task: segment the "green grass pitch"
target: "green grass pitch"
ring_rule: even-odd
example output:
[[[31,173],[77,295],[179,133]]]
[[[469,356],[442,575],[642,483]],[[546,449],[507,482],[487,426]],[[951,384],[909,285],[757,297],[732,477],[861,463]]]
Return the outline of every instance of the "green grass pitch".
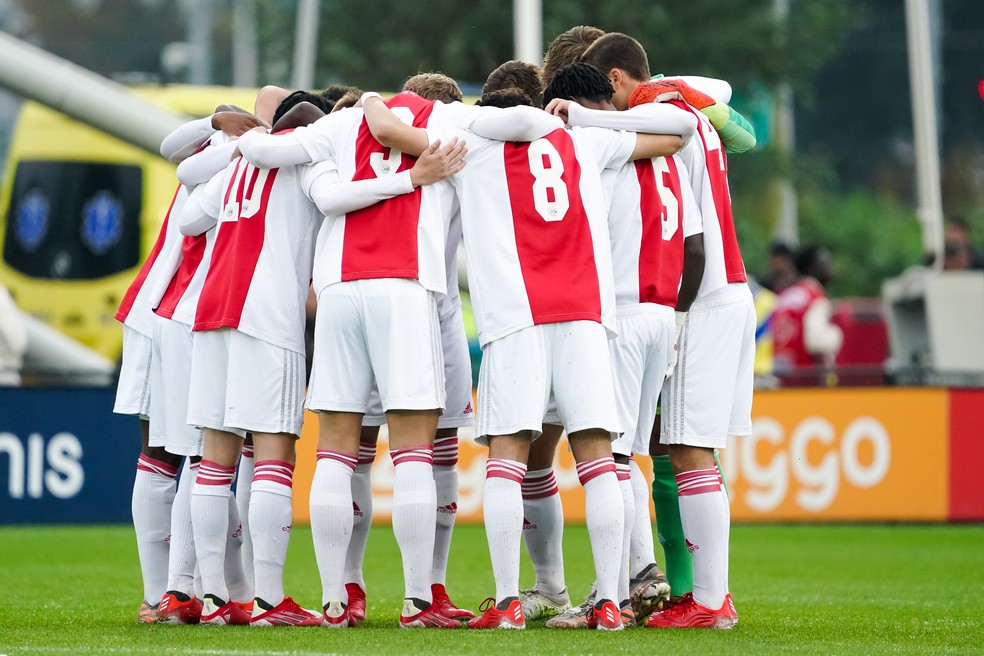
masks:
[[[732,631],[689,630],[669,632],[635,628],[614,634],[546,629],[537,621],[524,632],[399,630],[397,620],[402,594],[401,566],[395,540],[389,527],[374,527],[366,560],[369,621],[358,629],[336,631],[314,628],[180,627],[135,624],[141,590],[134,539],[130,527],[9,527],[0,529],[0,655],[55,654],[186,654],[270,656],[296,654],[483,654],[487,656],[557,654],[981,654],[984,648],[984,526],[741,526],[732,528],[731,584],[741,623]],[[494,590],[483,529],[464,525],[455,531],[448,586],[454,600],[473,609]],[[287,592],[308,608],[319,606],[320,586],[308,528],[299,526],[293,534],[286,575]],[[585,528],[572,526],[565,533],[566,572],[573,596],[585,594],[593,575]],[[523,584],[533,581],[529,568],[524,563]]]

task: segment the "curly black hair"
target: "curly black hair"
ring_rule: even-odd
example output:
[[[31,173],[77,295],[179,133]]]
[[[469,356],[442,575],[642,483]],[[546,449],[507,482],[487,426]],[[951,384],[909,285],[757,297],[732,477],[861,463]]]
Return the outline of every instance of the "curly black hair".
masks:
[[[610,101],[614,93],[614,89],[607,76],[594,66],[582,62],[578,62],[561,68],[555,75],[544,91],[544,103],[547,104],[555,98],[572,100],[582,99],[594,102],[603,102]]]

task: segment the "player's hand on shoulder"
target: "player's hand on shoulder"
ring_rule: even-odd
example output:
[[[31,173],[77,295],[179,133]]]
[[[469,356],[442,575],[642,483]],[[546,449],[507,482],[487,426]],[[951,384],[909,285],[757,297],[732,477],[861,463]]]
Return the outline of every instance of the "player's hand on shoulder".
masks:
[[[454,137],[447,144],[442,146],[441,140],[437,140],[423,151],[410,171],[411,179],[414,187],[435,183],[445,179],[461,171],[465,165],[464,157],[467,153],[465,142]]]
[[[237,137],[248,131],[258,127],[267,128],[266,124],[260,119],[252,114],[236,111],[221,111],[212,115],[212,127],[234,137]]]
[[[573,101],[567,99],[555,98],[544,108],[546,112],[552,115],[560,117],[566,124],[569,120],[569,108]]]
[[[679,79],[664,79],[642,83],[635,89],[630,97],[629,104],[630,108],[643,104],[654,102],[664,102],[674,100],[681,100],[699,110],[703,109],[716,103],[712,97],[692,87],[684,81]]]

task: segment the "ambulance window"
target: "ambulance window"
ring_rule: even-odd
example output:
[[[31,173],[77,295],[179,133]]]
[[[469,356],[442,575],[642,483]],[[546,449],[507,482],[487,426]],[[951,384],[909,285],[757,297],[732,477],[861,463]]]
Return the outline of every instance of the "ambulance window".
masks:
[[[23,161],[18,163],[6,221],[3,256],[6,263],[23,274],[38,278],[75,280],[99,278],[130,269],[140,262],[140,222],[142,174],[138,166],[64,161]]]

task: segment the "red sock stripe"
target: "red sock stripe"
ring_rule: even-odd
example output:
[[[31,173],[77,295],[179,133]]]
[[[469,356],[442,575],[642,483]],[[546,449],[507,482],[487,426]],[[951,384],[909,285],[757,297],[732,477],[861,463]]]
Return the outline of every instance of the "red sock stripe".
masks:
[[[398,449],[392,449],[390,453],[394,466],[412,462],[418,462],[433,466],[434,460],[434,449],[429,445],[420,445]]]
[[[445,438],[439,438],[435,440],[434,449],[434,466],[454,467],[458,461],[458,437],[447,437]]]
[[[156,459],[140,454],[136,467],[138,471],[143,471],[173,479],[177,476],[178,468]]]
[[[244,444],[242,450],[242,456],[246,458],[254,458],[254,446],[251,444]]]
[[[595,460],[577,463],[576,468],[579,480],[582,486],[599,476],[608,473],[615,473],[616,469],[614,460],[612,456],[606,456]]]
[[[627,463],[616,463],[616,473],[617,477],[620,482],[629,481],[631,480],[631,466]]]
[[[374,462],[376,454],[376,442],[364,442],[360,441],[358,455],[357,464],[361,465],[366,464],[371,464]]]
[[[358,461],[357,457],[345,453],[324,449],[317,449],[317,459],[319,462],[323,460],[331,460],[339,463],[353,470],[355,469]]]
[[[709,469],[688,471],[677,475],[676,479],[679,491],[679,496],[683,496],[707,493],[719,492],[723,490],[722,480],[719,472],[716,467]]]
[[[523,499],[528,500],[533,500],[545,498],[560,493],[553,470],[549,470],[547,474],[531,475],[527,473],[522,482],[522,491]]]
[[[212,461],[202,459],[196,479],[196,483],[200,485],[227,486],[231,486],[236,471],[236,467],[226,467]]]
[[[288,488],[292,488],[292,479],[294,466],[284,461],[268,460],[256,462],[254,473],[253,483],[267,481],[278,484],[283,485]]]
[[[522,484],[526,471],[526,466],[518,462],[509,460],[490,458],[486,464],[486,478],[504,478]]]

